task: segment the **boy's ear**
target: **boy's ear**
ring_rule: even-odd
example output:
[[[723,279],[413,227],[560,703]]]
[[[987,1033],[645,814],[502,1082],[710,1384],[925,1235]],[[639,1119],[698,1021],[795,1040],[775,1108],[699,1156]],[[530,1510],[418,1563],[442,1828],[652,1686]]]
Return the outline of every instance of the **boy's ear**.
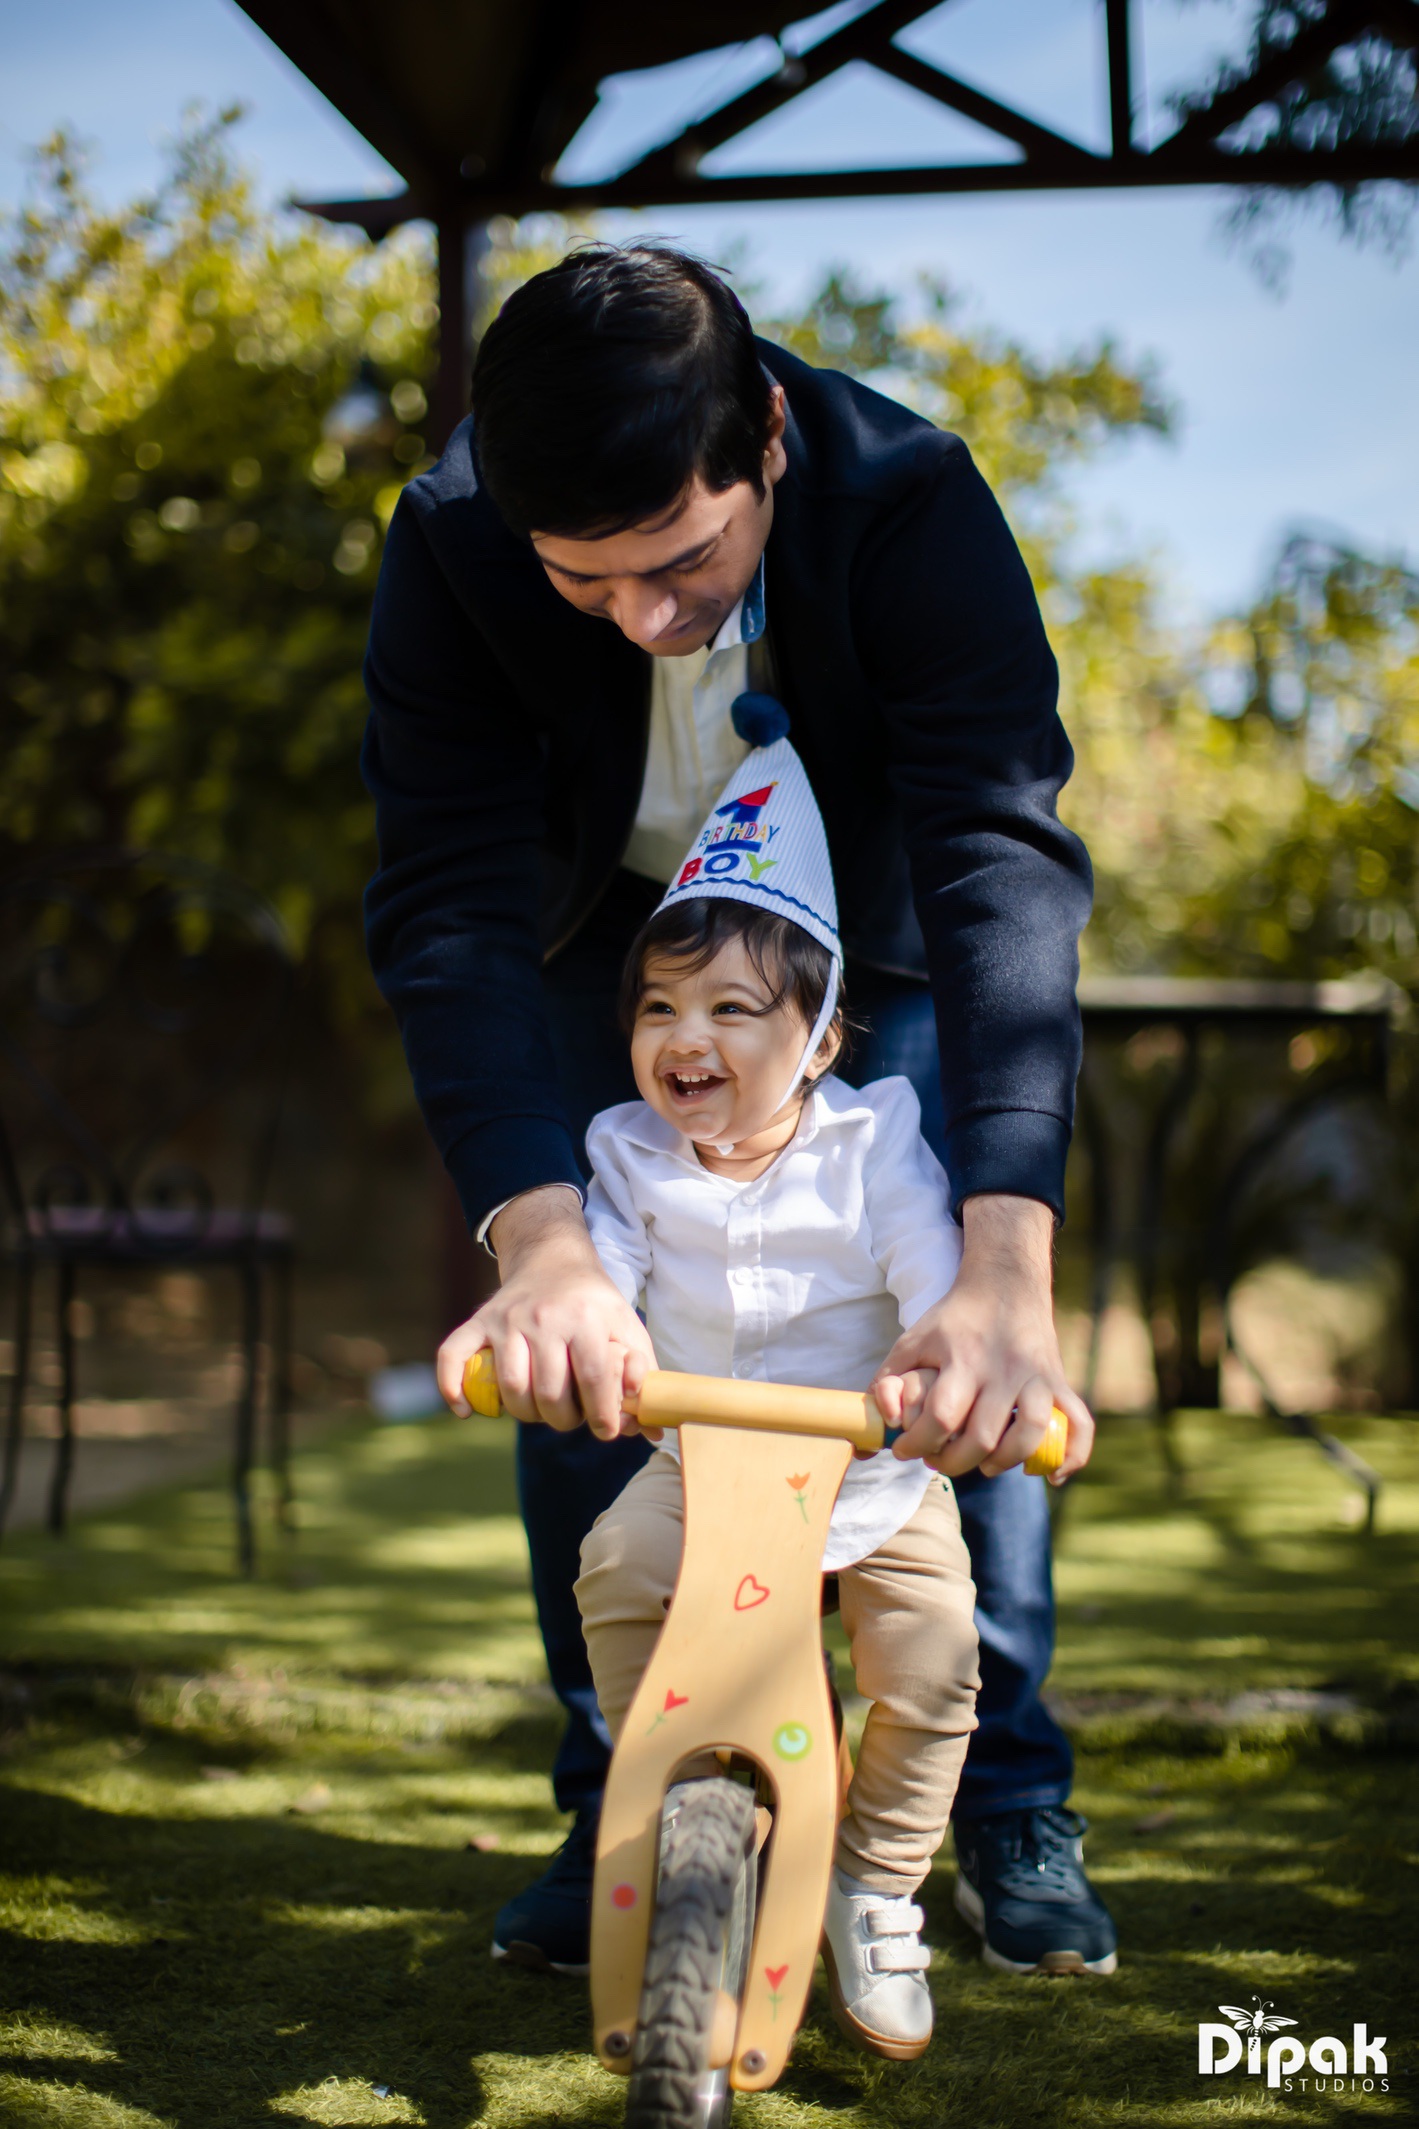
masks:
[[[844,1028],[841,1016],[835,1015],[815,1054],[807,1083],[811,1085],[830,1071],[842,1051],[844,1040]]]

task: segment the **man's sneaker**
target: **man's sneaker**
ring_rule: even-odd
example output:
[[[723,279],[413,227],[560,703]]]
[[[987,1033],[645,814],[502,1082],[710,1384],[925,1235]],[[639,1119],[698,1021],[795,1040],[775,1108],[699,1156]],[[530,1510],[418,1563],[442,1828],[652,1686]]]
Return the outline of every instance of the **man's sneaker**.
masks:
[[[955,1899],[956,1910],[982,1936],[984,1962],[999,1970],[1032,1975],[1112,1974],[1117,1968],[1116,1933],[1110,1915],[1084,1874],[1081,1841],[1088,1822],[1064,1807],[1046,1807],[963,1823],[953,1827],[958,1866]]]
[[[590,1916],[599,1806],[580,1810],[566,1839],[543,1874],[505,1905],[495,1919],[492,1958],[530,1970],[582,1976],[589,1972]]]
[[[831,2009],[838,2025],[856,2045],[894,2061],[914,2060],[924,2052],[932,2035],[934,2008],[924,1976],[932,1955],[918,1940],[924,1913],[909,1898],[888,1896],[867,1888],[835,1867],[832,1871],[824,1927],[823,1951],[828,1971]]]

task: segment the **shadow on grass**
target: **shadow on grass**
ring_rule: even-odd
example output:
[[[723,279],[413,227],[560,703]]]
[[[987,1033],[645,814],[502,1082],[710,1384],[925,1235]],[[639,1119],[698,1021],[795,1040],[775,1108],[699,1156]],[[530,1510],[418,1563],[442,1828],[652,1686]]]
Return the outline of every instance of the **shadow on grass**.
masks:
[[[481,2123],[541,2129],[620,2121],[624,2089],[588,2064],[588,2012],[582,1985],[497,1970],[486,1956],[494,1911],[526,1877],[526,1856],[473,1854],[371,1831],[353,1836],[303,1818],[121,1816],[32,1783],[41,1767],[21,1761],[8,1796],[3,1847],[22,1890],[0,1942],[7,2002],[39,2031],[55,2020],[112,2050],[110,2062],[33,2053],[9,2066],[31,2080],[82,2078],[83,2089],[182,2129],[241,2129],[285,2115],[330,2124],[416,2118],[434,2129]],[[854,2055],[830,2023],[821,1986],[778,2094],[743,2107],[745,2122],[858,2120],[888,2129],[935,2129],[944,2120],[986,2125],[1204,2122],[1213,2096],[1197,2087],[1195,2026],[1220,2004],[1266,1995],[1308,2035],[1347,2031],[1356,2018],[1397,2041],[1410,2030],[1407,1975],[1419,1946],[1407,1817],[1413,1812],[1411,1761],[1280,1748],[1170,1764],[1176,1822],[1142,1840],[1115,1808],[1097,1821],[1090,1857],[1120,1923],[1125,1963],[1111,1983],[1025,1984],[986,1973],[950,1905],[951,1870],[940,1865],[923,1893],[937,1959],[938,2041],[922,2063],[903,2069]],[[1082,1769],[1085,1788],[1138,1779],[1122,1755],[1089,1756]],[[1287,2103],[1294,2120],[1344,2122],[1363,2111],[1296,2094]],[[341,2101],[382,2084],[418,2113],[402,2116]],[[479,1776],[516,1773],[505,1734],[478,1751]],[[1261,2098],[1238,2081],[1216,2097]],[[64,2118],[20,2109],[17,2125]]]
[[[1151,1431],[1140,1422],[1105,1421],[1094,1463],[1075,1486],[1056,1544],[1062,1620],[1055,1688],[1063,1692],[1123,1688],[1162,1690],[1182,1699],[1217,1697],[1259,1686],[1343,1683],[1380,1695],[1419,1674],[1419,1429],[1409,1420],[1360,1420],[1335,1423],[1385,1475],[1378,1530],[1371,1534],[1341,1525],[1342,1510],[1358,1499],[1309,1445],[1241,1414],[1184,1414],[1188,1473],[1182,1497],[1167,1501]]]
[[[283,1545],[265,1528],[256,1578],[245,1582],[233,1574],[229,1501],[219,1485],[169,1490],[78,1524],[65,1542],[28,1532],[0,1546],[0,1659],[41,1662],[103,1660],[208,1672],[239,1661],[363,1675],[469,1674],[522,1678],[540,1671],[508,1423],[449,1420],[401,1428],[359,1428],[303,1454],[297,1464],[298,1536]]]
[[[451,1423],[354,1433],[300,1459],[303,1530],[285,1583],[273,1554],[255,1586],[230,1577],[228,1508],[220,1489],[186,1490],[83,1525],[63,1552],[31,1537],[0,1553],[0,1655],[29,1659],[24,1722],[0,1771],[0,1966],[11,2052],[0,2056],[0,2118],[20,2129],[243,2129],[290,2118],[339,2128],[409,2120],[444,2129],[563,2129],[620,2122],[625,2088],[592,2065],[583,1986],[495,1969],[487,1955],[494,1913],[558,1837],[545,1786],[558,1712],[525,1684],[540,1673],[514,1496],[510,1430]],[[853,2054],[831,2023],[821,1986],[779,2091],[741,2106],[744,2129],[941,2129],[1133,2129],[1276,2118],[1256,2080],[1197,2081],[1195,2027],[1225,2003],[1266,1996],[1309,2037],[1366,2022],[1407,2064],[1414,2034],[1407,1981],[1419,1949],[1413,1861],[1414,1759],[1255,1735],[1183,1733],[1093,1736],[1080,1753],[1078,1800],[1091,1819],[1089,1865],[1120,1924],[1124,1964],[1110,1983],[1028,1984],[988,1973],[952,1907],[949,1859],[925,1887],[939,2037],[923,2062],[902,2069]],[[1180,1702],[1273,1682],[1401,1678],[1416,1671],[1415,1555],[1399,1483],[1375,1541],[1333,1527],[1334,1484],[1307,1451],[1213,1417],[1188,1431],[1190,1497],[1167,1504],[1135,1431],[1103,1432],[1097,1471],[1070,1506],[1061,1555],[1065,1689],[1158,1689]],[[1402,2101],[1291,2093],[1283,2105],[1297,2124],[1404,2118]],[[302,1784],[330,1791],[320,1815],[302,1815]],[[475,1826],[502,1843],[492,1854],[460,1845]]]
[[[65,1798],[11,1791],[5,1842],[10,1869],[56,1886],[51,1903],[41,1890],[25,1934],[0,1934],[9,2009],[78,2026],[114,2051],[114,2062],[25,2061],[28,2077],[62,2077],[81,2067],[85,2087],[189,2129],[271,2121],[274,2100],[332,2079],[386,2085],[415,2105],[429,2129],[460,2129],[484,2110],[472,2056],[513,2046],[522,2058],[586,2050],[589,2026],[583,1992],[496,1971],[488,1957],[493,1914],[526,1877],[526,1860],[343,1837],[298,1818],[201,1824],[111,1817]]]

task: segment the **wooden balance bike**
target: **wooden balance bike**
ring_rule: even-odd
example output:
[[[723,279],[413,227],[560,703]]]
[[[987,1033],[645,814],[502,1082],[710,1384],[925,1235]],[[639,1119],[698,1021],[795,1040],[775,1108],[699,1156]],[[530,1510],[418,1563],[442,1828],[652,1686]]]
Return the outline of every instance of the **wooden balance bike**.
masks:
[[[872,1396],[660,1371],[650,1373],[631,1408],[643,1425],[679,1429],[685,1503],[683,1556],[672,1604],[614,1751],[600,1822],[591,1924],[591,1988],[595,2050],[604,2068],[629,2076],[627,2129],[726,2129],[735,2091],[764,2091],[782,2074],[807,2002],[821,1937],[835,1833],[852,1764],[836,1718],[820,1640],[822,1561],[832,1508],[854,1449],[877,1450],[893,1439]],[[469,1362],[463,1388],[473,1410],[494,1417],[502,1409],[490,1350]],[[1068,1422],[1056,1407],[1047,1437],[1024,1468],[1044,1476],[1063,1462]],[[717,1778],[681,1779],[709,1759],[725,1771]]]

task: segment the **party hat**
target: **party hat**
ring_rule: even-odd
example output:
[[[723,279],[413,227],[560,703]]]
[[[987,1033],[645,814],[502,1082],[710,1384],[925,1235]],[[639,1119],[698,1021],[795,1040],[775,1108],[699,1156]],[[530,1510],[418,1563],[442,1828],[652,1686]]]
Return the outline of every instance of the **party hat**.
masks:
[[[788,738],[789,714],[772,696],[748,692],[737,697],[731,711],[734,728],[752,749],[726,784],[658,906],[663,909],[691,899],[732,899],[788,919],[809,933],[832,957],[827,991],[811,1035],[784,1100],[791,1098],[831,1023],[837,1004],[841,959],[835,889],[824,826],[804,768]]]

